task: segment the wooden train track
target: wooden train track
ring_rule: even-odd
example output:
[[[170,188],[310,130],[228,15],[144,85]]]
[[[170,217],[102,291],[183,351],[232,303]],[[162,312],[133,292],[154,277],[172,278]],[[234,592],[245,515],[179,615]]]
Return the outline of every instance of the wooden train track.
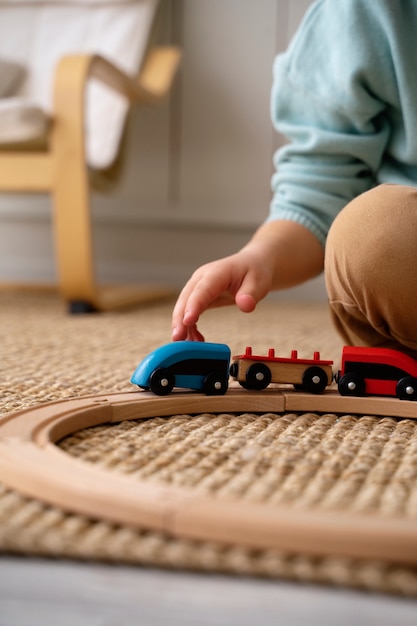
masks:
[[[417,520],[395,517],[332,511],[300,510],[291,507],[249,503],[224,497],[199,494],[196,490],[149,482],[104,470],[67,454],[54,444],[60,439],[80,429],[106,423],[182,413],[195,414],[203,412],[218,413],[311,411],[391,416],[417,419],[417,403],[388,398],[346,398],[331,389],[318,396],[296,392],[269,389],[261,393],[232,388],[225,396],[208,396],[192,393],[175,392],[168,396],[157,397],[146,391],[94,396],[51,403],[28,409],[0,418],[0,481],[22,494],[62,508],[67,511],[134,527],[158,530],[175,537],[218,542],[258,549],[274,549],[314,556],[337,556],[361,559],[373,559],[406,564],[417,564]]]

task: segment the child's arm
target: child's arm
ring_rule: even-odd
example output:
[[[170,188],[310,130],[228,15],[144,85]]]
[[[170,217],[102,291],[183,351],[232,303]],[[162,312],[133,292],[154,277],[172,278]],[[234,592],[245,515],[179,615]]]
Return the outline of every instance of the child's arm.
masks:
[[[313,234],[303,226],[295,222],[283,220],[266,222],[256,232],[248,244],[237,253],[223,259],[206,264],[198,269],[183,288],[173,312],[172,324],[173,330],[173,340],[189,339],[196,340],[204,340],[197,328],[197,323],[200,316],[207,308],[236,304],[241,311],[250,312],[254,310],[258,302],[271,291],[295,286],[319,274],[323,270],[324,254],[322,246]]]

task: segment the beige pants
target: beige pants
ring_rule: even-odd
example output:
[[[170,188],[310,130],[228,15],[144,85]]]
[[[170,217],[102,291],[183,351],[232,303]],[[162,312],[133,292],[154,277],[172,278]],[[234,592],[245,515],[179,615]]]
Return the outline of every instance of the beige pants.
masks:
[[[363,194],[348,204],[335,220],[330,230],[326,247],[325,266],[326,282],[332,316],[337,329],[347,344],[392,347],[409,353],[417,358],[417,189],[396,185],[382,185]]]

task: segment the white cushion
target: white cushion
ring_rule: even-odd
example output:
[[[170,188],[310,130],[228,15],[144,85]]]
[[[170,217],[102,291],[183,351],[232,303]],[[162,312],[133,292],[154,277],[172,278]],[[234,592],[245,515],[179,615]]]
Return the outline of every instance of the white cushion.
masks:
[[[35,105],[22,98],[8,98],[0,100],[0,143],[10,144],[11,143],[28,142],[45,137],[50,121],[45,112]]]
[[[39,124],[39,110],[43,111],[46,120],[52,115],[53,79],[56,66],[60,59],[66,54],[91,53],[101,54],[133,76],[138,73],[145,54],[158,0],[56,0],[48,2],[37,0],[16,0],[5,2],[0,0],[0,58],[6,58],[26,68],[26,76],[15,94],[37,109],[36,116]],[[102,169],[110,166],[116,157],[122,134],[128,103],[125,99],[97,81],[89,81],[86,106],[86,150],[88,162],[93,168]],[[19,116],[24,109],[27,120],[29,107],[22,107]],[[6,105],[7,115],[10,115],[9,105]]]
[[[25,68],[16,63],[1,59],[0,60],[0,98],[11,96],[15,92],[25,76]]]

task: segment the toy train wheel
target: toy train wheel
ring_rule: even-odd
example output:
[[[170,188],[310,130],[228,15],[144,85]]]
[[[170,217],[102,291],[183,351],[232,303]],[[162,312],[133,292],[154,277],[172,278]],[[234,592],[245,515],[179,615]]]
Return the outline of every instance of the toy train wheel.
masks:
[[[396,387],[396,393],[398,398],[402,400],[417,400],[417,379],[411,376],[407,376],[399,380]]]
[[[230,368],[229,373],[232,378],[237,378],[238,374],[238,364],[235,362],[231,364]]]
[[[266,365],[262,363],[253,363],[248,369],[246,373],[246,383],[245,388],[255,390],[262,390],[266,388],[271,382],[272,377],[270,369]]]
[[[207,374],[204,380],[203,385],[203,390],[206,395],[224,395],[228,388],[228,382],[225,377],[215,372],[210,372],[212,373]]]
[[[303,375],[302,380],[303,387],[307,392],[317,394],[322,393],[328,385],[328,378],[326,372],[322,368],[318,367],[310,367],[305,371]]]
[[[156,368],[152,373],[150,377],[150,388],[153,393],[160,396],[167,395],[171,392],[175,384],[175,378],[173,374],[169,372],[166,368]]]
[[[364,379],[360,376],[354,373],[349,373],[341,376],[338,381],[338,389],[339,393],[343,396],[360,396],[364,395],[365,391],[365,384]]]

